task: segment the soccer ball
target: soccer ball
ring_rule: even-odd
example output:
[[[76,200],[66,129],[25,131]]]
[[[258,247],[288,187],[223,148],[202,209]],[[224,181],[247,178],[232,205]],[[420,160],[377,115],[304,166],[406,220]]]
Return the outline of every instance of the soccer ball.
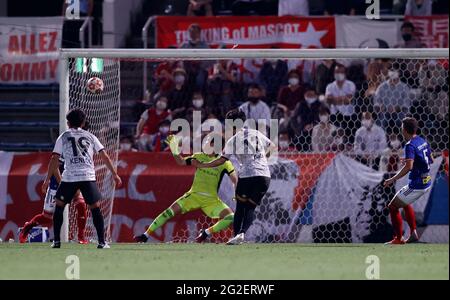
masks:
[[[103,91],[104,87],[104,85],[103,80],[97,77],[93,77],[89,79],[87,83],[87,87],[88,91],[92,93],[97,94]]]

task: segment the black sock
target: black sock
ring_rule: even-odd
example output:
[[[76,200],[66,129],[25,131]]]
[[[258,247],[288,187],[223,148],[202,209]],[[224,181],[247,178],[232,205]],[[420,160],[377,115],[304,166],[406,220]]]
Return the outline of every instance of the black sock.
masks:
[[[245,213],[245,204],[238,200],[236,203],[236,208],[233,221],[233,228],[234,234],[235,236],[239,234],[241,232],[242,224],[244,219]]]
[[[92,219],[93,217],[93,223],[96,229],[98,238],[98,242],[99,244],[103,244],[105,242],[104,239],[104,221],[103,216],[101,212],[99,207],[95,207],[97,208],[91,209]]]
[[[60,242],[60,238],[61,228],[63,223],[63,219],[64,207],[63,207],[56,205],[55,210],[53,216],[53,223],[54,237],[54,241],[56,242]]]
[[[245,210],[245,215],[243,221],[243,225],[241,229],[241,233],[245,233],[249,228],[252,224],[254,219],[254,214],[255,208],[253,205],[249,204],[247,204]]]

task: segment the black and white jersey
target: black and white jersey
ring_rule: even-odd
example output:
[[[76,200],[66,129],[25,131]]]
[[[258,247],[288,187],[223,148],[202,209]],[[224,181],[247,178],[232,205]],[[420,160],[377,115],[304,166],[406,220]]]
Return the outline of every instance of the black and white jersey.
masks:
[[[53,152],[54,153],[58,154],[64,158],[64,170],[62,176],[62,181],[67,182],[92,181],[96,181],[95,172],[95,168],[93,158],[93,154],[99,152],[105,148],[100,142],[97,137],[92,134],[91,133],[80,128],[70,128],[59,136],[55,144]]]
[[[238,174],[238,178],[244,178],[258,176],[271,177],[266,154],[268,148],[272,143],[264,134],[257,130],[245,127],[245,126],[227,141],[222,156],[229,158],[234,155],[239,163]]]

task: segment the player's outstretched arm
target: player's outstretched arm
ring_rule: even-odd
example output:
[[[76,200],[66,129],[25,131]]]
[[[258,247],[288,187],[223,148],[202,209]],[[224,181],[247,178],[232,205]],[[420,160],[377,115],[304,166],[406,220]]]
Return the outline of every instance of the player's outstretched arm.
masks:
[[[405,164],[403,167],[397,174],[390,178],[385,180],[384,185],[384,186],[388,186],[390,185],[399,179],[403,177],[413,168],[413,164],[414,160],[412,159],[407,159],[405,160]]]
[[[165,141],[164,142],[168,145],[171,152],[177,164],[182,166],[187,165],[186,159],[181,156],[179,146],[179,138],[174,135],[169,135]]]
[[[56,174],[56,171],[59,175],[58,165],[59,167],[59,157],[60,155],[56,153],[53,153],[50,160],[48,167],[47,175],[42,186],[42,192],[45,193],[46,193],[50,180],[50,178]]]
[[[119,177],[115,168],[113,165],[109,156],[104,149],[99,152],[99,154],[102,160],[113,175],[114,180],[116,184],[116,187],[120,187],[122,183],[121,178]]]
[[[173,156],[177,164],[182,166],[187,165],[186,160],[179,154],[175,155],[175,153]]]

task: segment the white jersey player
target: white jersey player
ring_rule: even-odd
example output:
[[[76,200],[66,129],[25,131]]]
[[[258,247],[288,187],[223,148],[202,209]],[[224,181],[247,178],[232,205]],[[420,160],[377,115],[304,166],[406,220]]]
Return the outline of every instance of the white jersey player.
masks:
[[[209,163],[204,163],[196,162],[191,164],[199,168],[208,168],[215,167],[222,164],[232,156],[234,155],[239,163],[238,174],[238,182],[236,187],[235,196],[237,201],[234,220],[233,224],[234,236],[227,244],[241,244],[244,240],[245,233],[253,222],[255,209],[260,203],[267,191],[269,187],[271,175],[268,164],[267,157],[275,146],[266,136],[257,130],[245,126],[227,141],[222,156],[218,159]],[[233,121],[238,120],[245,122],[246,118],[245,113],[239,110],[233,110],[227,113],[226,118]]]
[[[56,205],[53,218],[54,232],[54,239],[53,248],[60,248],[60,233],[63,220],[63,213],[65,205],[70,203],[78,190],[82,193],[86,203],[91,211],[94,226],[97,232],[99,245],[98,248],[108,248],[104,238],[104,220],[98,202],[102,197],[96,183],[94,160],[93,158],[94,152],[99,154],[108,169],[112,172],[116,185],[121,185],[121,180],[102,144],[93,134],[82,129],[86,119],[85,113],[80,109],[72,109],[66,114],[67,124],[69,129],[60,135],[56,141],[51,160],[49,164],[48,173],[43,185],[43,189],[47,189],[51,177],[58,165],[59,156],[64,156],[64,170],[60,184],[55,195]]]

